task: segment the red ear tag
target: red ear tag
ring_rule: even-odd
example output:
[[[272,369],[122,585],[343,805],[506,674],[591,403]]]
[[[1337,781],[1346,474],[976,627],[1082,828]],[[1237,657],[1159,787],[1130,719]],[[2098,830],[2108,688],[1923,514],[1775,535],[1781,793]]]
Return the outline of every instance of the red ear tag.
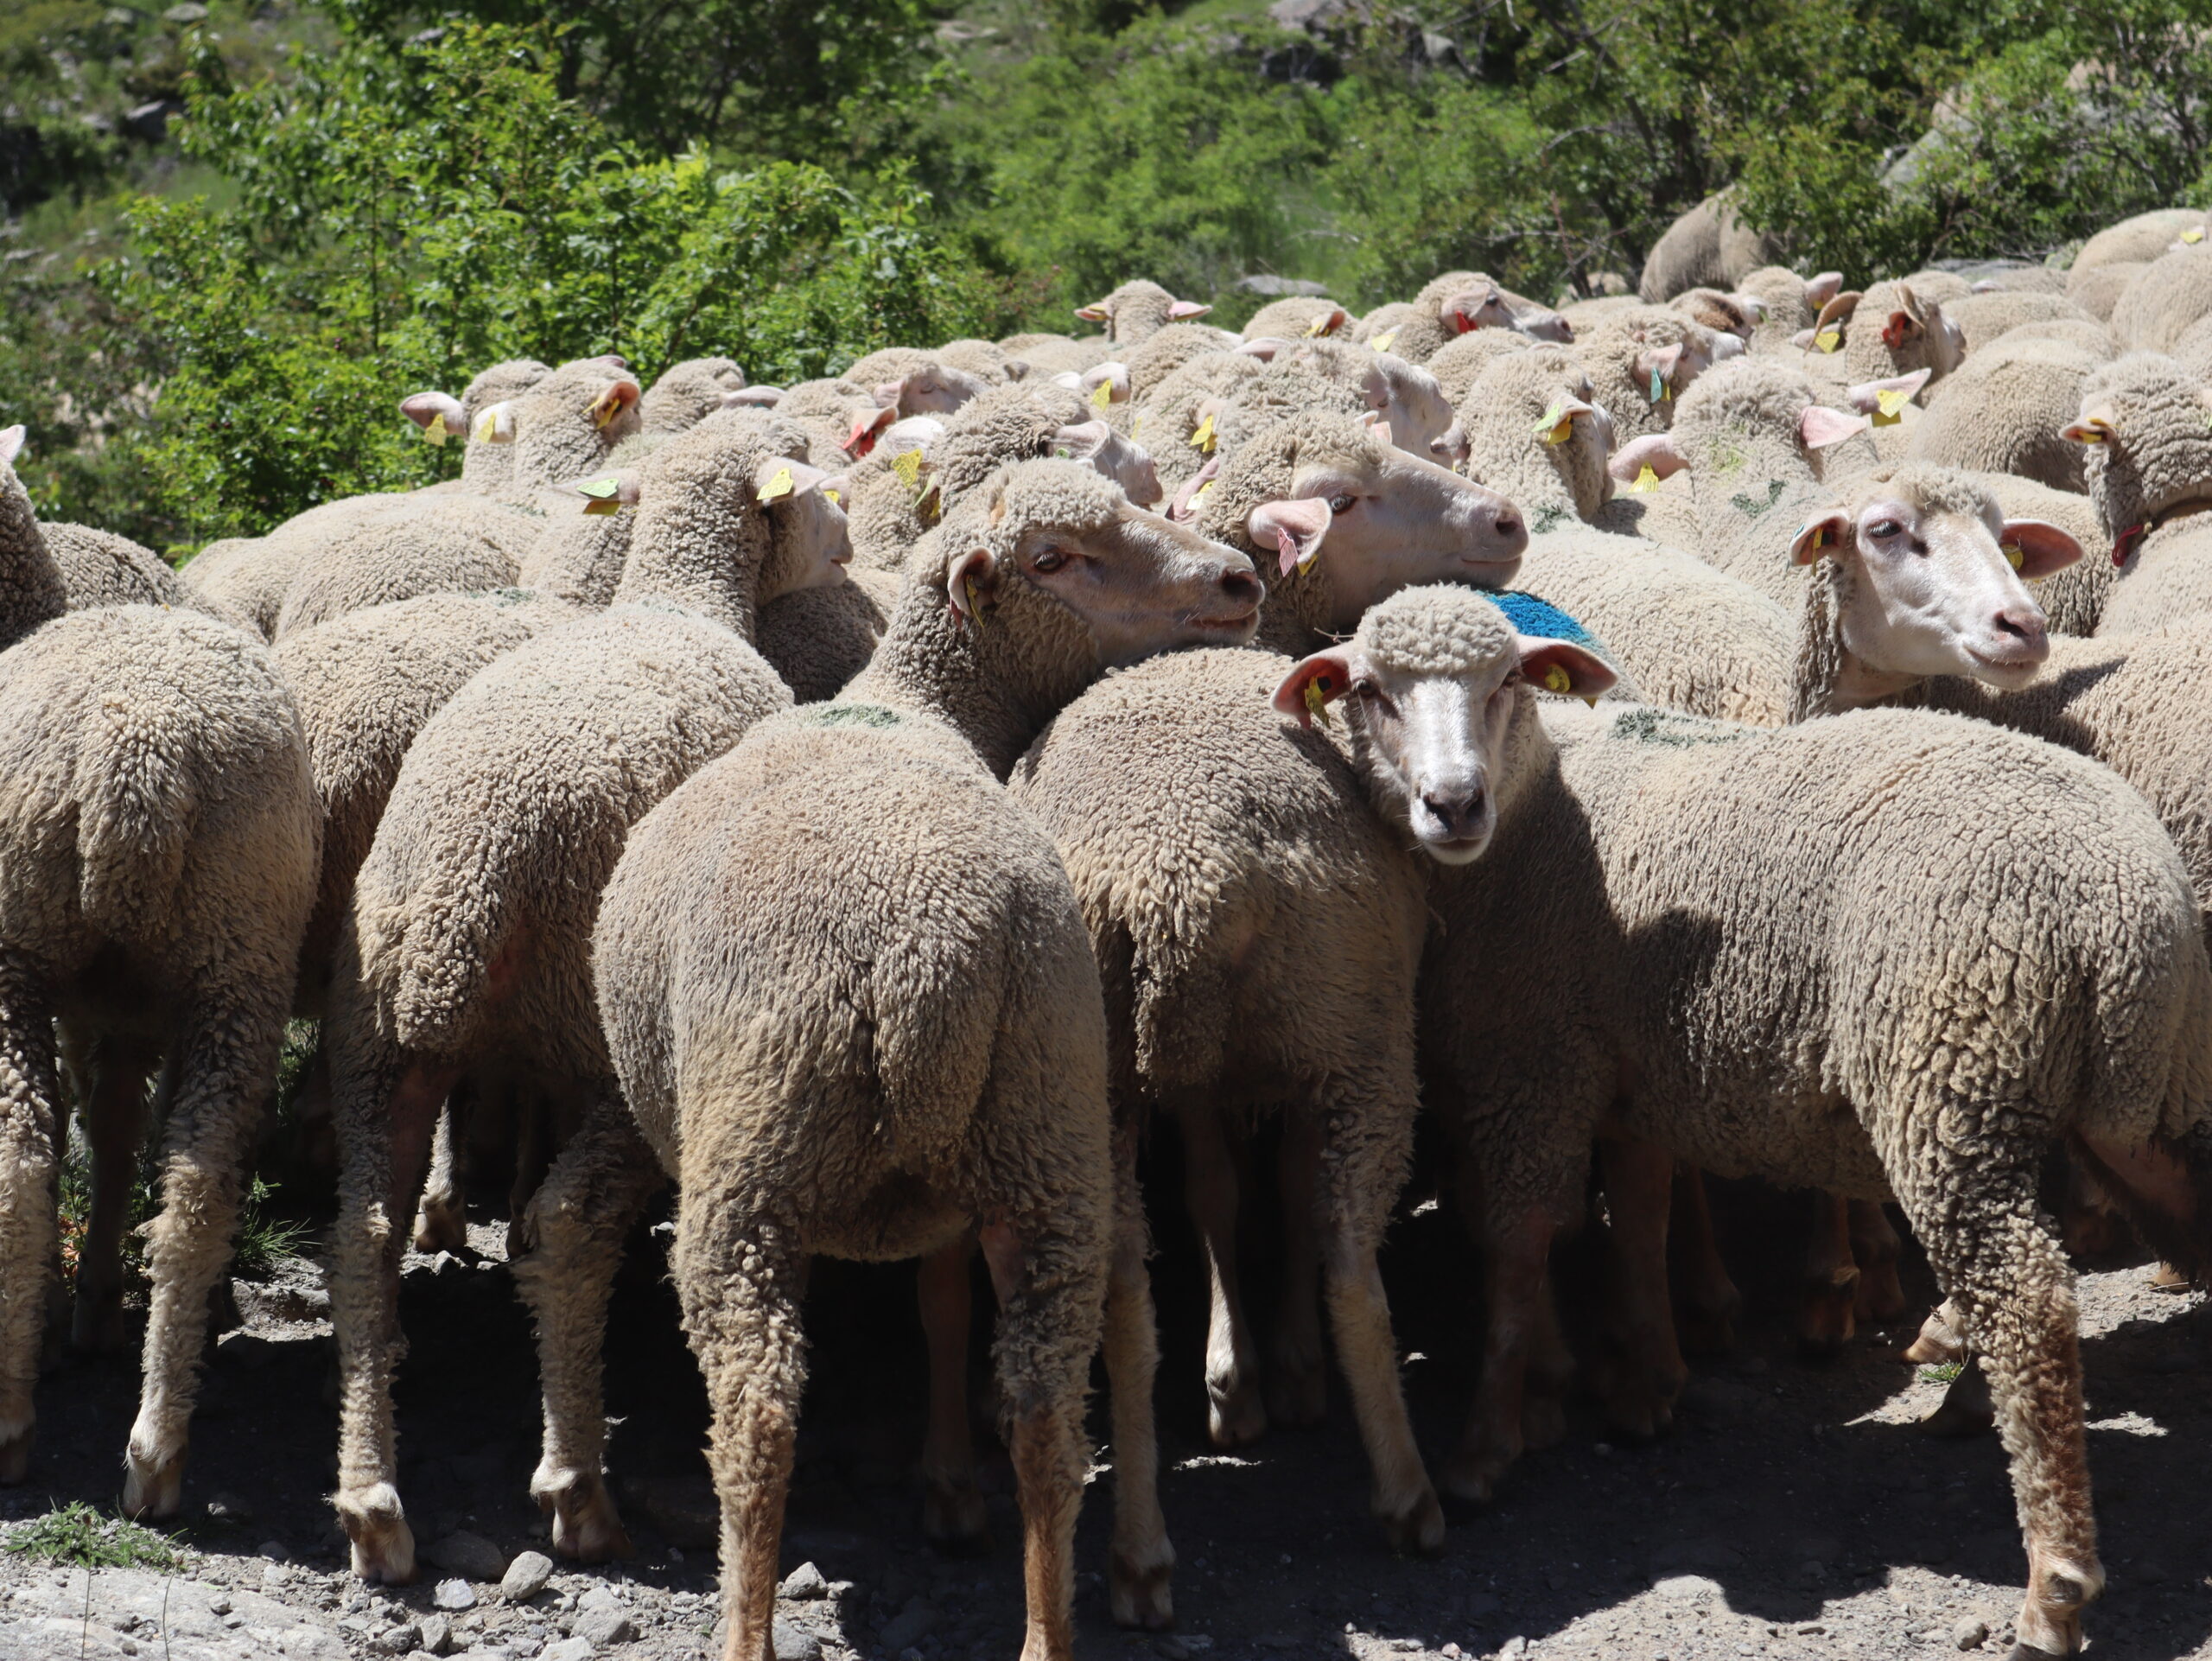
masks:
[[[2141,539],[2149,528],[2146,523],[2139,523],[2123,531],[2115,543],[2112,550],[2113,563],[2117,568],[2123,568],[2135,544]]]

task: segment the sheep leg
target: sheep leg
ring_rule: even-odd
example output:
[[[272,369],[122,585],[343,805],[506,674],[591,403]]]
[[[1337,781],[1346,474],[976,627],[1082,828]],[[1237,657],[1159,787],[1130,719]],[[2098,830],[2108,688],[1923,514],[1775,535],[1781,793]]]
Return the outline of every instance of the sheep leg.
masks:
[[[1637,1439],[1649,1439],[1670,1425],[1674,1403],[1688,1376],[1675,1336],[1667,1272],[1667,1243],[1675,1162],[1666,1151],[1649,1142],[1624,1138],[1602,1138],[1598,1146],[1611,1224],[1609,1267],[1613,1282],[1613,1309],[1621,1354],[1604,1391],[1608,1414],[1616,1428]]]
[[[509,1248],[512,1257],[527,1249],[524,1221],[532,1200],[546,1181],[553,1163],[557,1140],[552,1118],[556,1110],[543,1091],[520,1085],[509,1085],[503,1092],[512,1134],[515,1159],[509,1199]]]
[[[1811,1358],[1834,1356],[1853,1336],[1859,1275],[1851,1251],[1848,1202],[1840,1196],[1822,1192],[1814,1195],[1814,1221],[1797,1321],[1799,1350]]]
[[[467,1243],[463,1186],[465,1180],[465,1140],[456,1123],[459,1110],[457,1097],[449,1098],[439,1112],[433,1136],[429,1171],[412,1228],[412,1243],[416,1250],[428,1253],[463,1250]]]
[[[0,954],[0,1484],[19,1484],[27,1474],[35,1419],[33,1397],[45,1328],[47,1296],[58,1251],[57,1206],[59,1093],[52,1011],[28,963],[11,954]]]
[[[1225,1129],[1217,1112],[1206,1104],[1190,1104],[1177,1112],[1186,1153],[1185,1201],[1206,1258],[1210,1283],[1210,1309],[1206,1358],[1209,1437],[1217,1447],[1231,1448],[1253,1443],[1264,1434],[1268,1418],[1259,1384],[1260,1370],[1241,1296],[1236,1245],[1237,1216],[1240,1199],[1236,1165]]]
[[[1371,1470],[1370,1508],[1395,1551],[1433,1554],[1442,1547],[1445,1518],[1419,1452],[1406,1404],[1387,1295],[1379,1272],[1376,1252],[1409,1159],[1415,1086],[1409,1071],[1397,1096],[1407,1106],[1402,1113],[1383,1112],[1373,1100],[1339,1103],[1327,1117],[1326,1184],[1324,1217],[1326,1293],[1337,1351]]]
[[[1083,1436],[1084,1395],[1091,1355],[1098,1347],[1100,1313],[1108,1272],[1107,1239],[1084,1239],[1045,1215],[986,1225],[980,1238],[1001,1308],[995,1361],[1001,1391],[1011,1427],[1009,1441],[1023,1520],[1027,1626],[1020,1661],[1073,1661],[1073,1539],[1088,1460]]]
[[[1849,1240],[1853,1257],[1859,1272],[1854,1309],[1855,1319],[1860,1322],[1885,1323],[1901,1316],[1908,1307],[1897,1271],[1904,1244],[1888,1218],[1886,1208],[1880,1202],[1854,1200],[1849,1202]]]
[[[173,1516],[180,1506],[189,1424],[206,1345],[212,1293],[228,1263],[259,1110],[274,1085],[291,988],[286,977],[272,977],[268,985],[218,990],[185,1026],[173,1060],[175,1088],[164,1136],[162,1207],[149,1230],[147,1257],[151,1295],[143,1354],[141,1406],[128,1441],[123,1509],[132,1516]]]
[[[403,1219],[410,1218],[438,1109],[460,1074],[459,1066],[409,1060],[368,1034],[355,1033],[356,1016],[349,1010],[325,1028],[338,1028],[334,1054],[334,1115],[340,1160],[339,1212],[333,1231],[330,1288],[340,1374],[340,1480],[334,1504],[350,1540],[352,1570],[365,1581],[404,1585],[416,1575],[413,1540],[396,1486],[397,1464],[391,1384],[405,1346],[397,1318]]]
[[[766,1217],[738,1194],[688,1193],[680,1207],[674,1261],[686,1333],[706,1380],[712,1418],[709,1457],[721,1512],[720,1569],[723,1592],[724,1661],[774,1661],[772,1632],[782,1524],[794,1459],[797,1421],[807,1370],[801,1311],[808,1261],[797,1229]]]
[[[156,1045],[144,1041],[107,1035],[92,1046],[91,1080],[83,1111],[92,1162],[91,1206],[80,1245],[71,1335],[71,1346],[83,1352],[111,1355],[125,1348],[123,1298],[122,1238],[127,1222],[141,1139],[144,1134],[147,1079],[160,1057]]]
[[[2156,1140],[2133,1147],[2115,1142],[2076,1137],[2073,1150],[2077,1160],[2088,1167],[2099,1185],[2115,1199],[2136,1229],[2163,1259],[2157,1284],[2173,1287],[2212,1273],[2212,1203],[2208,1203],[2212,1155],[2201,1131],[2177,1141]]]
[[[1114,1517],[1109,1577],[1109,1604],[1115,1622],[1124,1627],[1164,1629],[1173,1625],[1172,1571],[1175,1557],[1158,1498],[1158,1454],[1154,1397],[1158,1358],[1157,1326],[1147,1263],[1149,1243],[1136,1176],[1137,1133],[1135,1124],[1117,1124],[1114,1142],[1115,1231],[1104,1313],[1103,1357],[1109,1387],[1114,1474]]]
[[[1319,1114],[1296,1112],[1287,1115],[1278,1156],[1278,1185],[1285,1231],[1279,1316],[1271,1350],[1265,1397],[1268,1417],[1276,1423],[1300,1427],[1319,1422],[1326,1410],[1327,1367],[1323,1348],[1319,1314],[1321,1245],[1317,1208],[1325,1128]]]
[[[969,1417],[967,1365],[972,1310],[969,1274],[976,1243],[972,1235],[919,1260],[917,1297],[928,1352],[930,1391],[927,1429],[922,1457],[924,1485],[923,1526],[925,1537],[942,1549],[971,1549],[982,1542],[988,1527],[985,1505],[976,1484],[975,1457]]]
[[[1546,1316],[1540,1306],[1548,1300],[1547,1257],[1556,1225],[1549,1209],[1539,1202],[1491,1220],[1484,1231],[1485,1280],[1488,1320],[1483,1376],[1461,1442],[1446,1468],[1443,1486],[1449,1493],[1473,1502],[1487,1502],[1503,1474],[1524,1448],[1522,1422],[1531,1348]]]
[[[2010,1460],[2029,1562],[2028,1586],[2016,1624],[2020,1659],[2075,1654],[2082,1647],[2081,1613],[2103,1589],[2086,1456],[2082,1388],[2072,1274],[2057,1242],[2037,1220],[2034,1171],[1992,1169],[1986,1160],[1973,1168],[1946,1172],[1942,1192],[1920,1192],[1907,1211],[1987,1366],[2001,1438]]]
[[[1903,1352],[1903,1359],[1919,1365],[1945,1364],[1966,1359],[1967,1351],[1962,1319],[1955,1302],[1948,1300],[1925,1319],[1913,1343]]]
[[[594,1104],[580,1131],[555,1162],[524,1215],[531,1250],[512,1265],[518,1291],[536,1317],[543,1405],[543,1451],[530,1491],[552,1520],[552,1543],[563,1557],[597,1563],[632,1551],[603,1473],[606,1428],[602,1359],[607,1314],[627,1231],[666,1178],[619,1098],[609,1098]]]
[[[1743,1303],[1720,1253],[1702,1173],[1693,1165],[1676,1165],[1671,1227],[1681,1266],[1680,1331],[1686,1347],[1694,1353],[1710,1355],[1727,1352],[1734,1344],[1733,1325]]]

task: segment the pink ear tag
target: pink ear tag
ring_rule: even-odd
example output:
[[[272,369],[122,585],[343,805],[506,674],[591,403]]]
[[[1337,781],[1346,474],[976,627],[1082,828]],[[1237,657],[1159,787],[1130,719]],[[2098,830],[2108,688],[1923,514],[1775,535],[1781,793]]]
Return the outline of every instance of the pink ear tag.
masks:
[[[1300,558],[1295,541],[1287,529],[1278,526],[1276,538],[1280,560],[1280,575],[1287,576],[1304,563]]]

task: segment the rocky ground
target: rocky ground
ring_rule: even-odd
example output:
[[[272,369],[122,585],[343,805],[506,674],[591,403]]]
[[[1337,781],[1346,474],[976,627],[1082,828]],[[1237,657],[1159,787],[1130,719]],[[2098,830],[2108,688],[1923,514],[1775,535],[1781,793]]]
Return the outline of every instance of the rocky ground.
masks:
[[[1160,1212],[1164,1498],[1179,1555],[1177,1632],[1147,1639],[1115,1632],[1103,1604],[1104,1493],[1085,1506],[1077,1609],[1085,1657],[1171,1661],[1522,1656],[1659,1661],[2002,1653],[2024,1569],[1996,1439],[1936,1441],[1915,1428],[1942,1393],[1895,1356],[1909,1329],[1866,1335],[1826,1366],[1796,1359],[1788,1321],[1801,1204],[1746,1188],[1722,1196],[1723,1228],[1750,1303],[1737,1350],[1699,1366],[1674,1434],[1649,1447],[1615,1446],[1586,1408],[1562,1446],[1528,1458],[1491,1509],[1455,1522],[1439,1561],[1395,1559],[1366,1516],[1363,1459],[1340,1398],[1325,1424],[1224,1456],[1204,1441],[1201,1284],[1179,1221]],[[432,1566],[417,1586],[387,1592],[353,1582],[323,1497],[334,1479],[327,1304],[311,1262],[238,1293],[246,1323],[217,1345],[194,1430],[181,1572],[54,1568],[0,1553],[0,1657],[160,1656],[166,1661],[455,1653],[565,1661],[605,1651],[653,1661],[718,1653],[702,1391],[677,1330],[660,1236],[640,1236],[617,1301],[609,1350],[610,1456],[639,1555],[613,1569],[546,1574],[544,1530],[525,1490],[536,1453],[534,1364],[495,1228],[478,1228],[469,1257],[410,1258],[402,1306],[412,1346],[400,1384],[404,1493]],[[988,1468],[995,1544],[972,1560],[938,1558],[921,1541],[912,1464],[920,1437],[924,1376],[909,1269],[820,1265],[810,1292],[813,1370],[788,1531],[777,1643],[783,1661],[1013,1661],[1022,1632],[1016,1526],[1003,1456]],[[2081,1285],[2092,1450],[2110,1589],[2089,1622],[2098,1655],[2117,1661],[2212,1656],[2212,1408],[2200,1383],[2212,1358],[2212,1318],[2196,1295],[2153,1293],[2139,1263],[2085,1273]],[[1446,1208],[1409,1205],[1386,1259],[1418,1428],[1433,1453],[1448,1449],[1474,1377],[1475,1262]],[[0,1520],[30,1518],[72,1499],[112,1505],[137,1384],[130,1364],[66,1361],[44,1380],[32,1480],[0,1497]],[[1584,1295],[1571,1254],[1560,1276],[1571,1307]],[[1908,1289],[1930,1297],[1925,1268],[1911,1265]]]

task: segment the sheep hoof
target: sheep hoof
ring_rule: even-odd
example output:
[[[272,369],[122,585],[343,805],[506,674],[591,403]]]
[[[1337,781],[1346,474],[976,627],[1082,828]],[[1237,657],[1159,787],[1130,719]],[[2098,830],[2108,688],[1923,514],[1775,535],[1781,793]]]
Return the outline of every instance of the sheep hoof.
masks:
[[[1913,1343],[1902,1351],[1902,1359],[1917,1365],[1942,1365],[1965,1359],[1967,1351],[1964,1339],[1951,1322],[1949,1305],[1940,1305],[1925,1319]]]
[[[1894,1261],[1861,1269],[1853,1312],[1856,1321],[1874,1325],[1886,1324],[1902,1316],[1909,1307]]]
[[[1376,1510],[1391,1549],[1402,1556],[1436,1556],[1444,1545],[1445,1514],[1434,1491],[1425,1483],[1409,1504],[1393,1509],[1378,1501]]]
[[[21,1429],[0,1441],[0,1486],[14,1486],[22,1483],[27,1477],[34,1435],[33,1426],[27,1422]]]
[[[1441,1487],[1445,1495],[1475,1506],[1486,1505],[1493,1497],[1497,1483],[1516,1458],[1516,1451],[1485,1447],[1463,1448],[1454,1454],[1444,1468]]]
[[[1853,1334],[1859,1271],[1854,1267],[1838,1270],[1831,1279],[1808,1282],[1798,1315],[1797,1344],[1801,1355],[1814,1361],[1833,1359]]]
[[[988,1515],[985,1501],[970,1480],[925,1477],[922,1519],[925,1537],[937,1550],[948,1555],[964,1556],[981,1553],[988,1544]]]
[[[131,1519],[172,1517],[181,1510],[181,1485],[186,1461],[186,1448],[180,1447],[163,1459],[141,1454],[135,1440],[126,1451],[126,1480],[121,1500],[122,1511]]]
[[[340,1492],[333,1501],[351,1545],[351,1565],[353,1574],[365,1582],[401,1586],[413,1581],[416,1572],[414,1540],[396,1490],[389,1484],[379,1483],[358,1492]]]
[[[1557,1445],[1565,1438],[1567,1425],[1563,1403],[1554,1397],[1532,1393],[1524,1397],[1522,1417],[1522,1440],[1524,1449],[1541,1450]]]
[[[542,1509],[551,1513],[552,1539],[557,1555],[568,1560],[594,1565],[632,1555],[632,1547],[603,1479],[595,1473],[577,1473],[543,1486],[533,1483]]]
[[[96,1291],[79,1287],[73,1306],[69,1346],[79,1354],[112,1356],[126,1352],[130,1347],[126,1329],[123,1291],[120,1286]]]
[[[1963,1438],[1982,1435],[1994,1429],[1994,1409],[1987,1379],[1977,1363],[1969,1359],[1958,1377],[1952,1381],[1939,1408],[1921,1422],[1921,1429],[1928,1435],[1946,1438]]]
[[[1124,1628],[1155,1631],[1167,1630],[1173,1625],[1172,1587],[1173,1552],[1166,1550],[1163,1561],[1141,1566],[1118,1547],[1109,1552],[1109,1604],[1115,1623]]]
[[[1249,1445],[1260,1440],[1268,1428],[1268,1414],[1259,1392],[1248,1378],[1239,1377],[1225,1388],[1208,1380],[1209,1405],[1208,1427],[1210,1439],[1215,1447],[1230,1448]]]
[[[415,1220],[412,1240],[415,1249],[424,1253],[464,1251],[467,1244],[465,1212],[458,1204],[447,1198],[434,1200],[426,1196],[419,1208]]]

